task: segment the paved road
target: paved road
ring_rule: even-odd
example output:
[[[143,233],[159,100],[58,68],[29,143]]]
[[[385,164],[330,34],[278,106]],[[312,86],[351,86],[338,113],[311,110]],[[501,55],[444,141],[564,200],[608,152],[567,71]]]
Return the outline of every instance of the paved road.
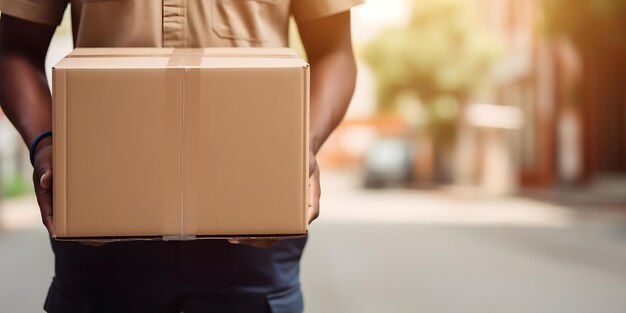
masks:
[[[621,226],[584,227],[565,229],[407,225],[371,225],[327,224],[321,223],[315,226],[303,265],[303,279],[309,312],[426,312],[435,313],[474,312],[478,313],[491,312],[540,312],[551,313],[626,312],[626,229]]]
[[[585,313],[589,312],[618,313],[626,312],[626,229],[622,226],[589,226],[566,229],[408,225],[393,225],[326,223],[322,222],[314,226],[303,264],[303,280],[308,312],[446,312],[508,312]],[[44,233],[35,229],[1,234],[0,239],[0,312],[39,312],[52,272],[52,257]]]
[[[326,176],[325,181],[324,214],[312,227],[310,239],[303,261],[302,279],[308,313],[371,312],[486,313],[490,312],[551,313],[626,312],[626,222],[621,218],[590,209],[581,215],[578,210],[519,198],[479,199],[456,199],[444,193],[405,191],[362,191],[341,177]],[[21,217],[16,212],[33,212],[34,208],[14,209],[20,206],[16,202],[13,210],[8,203],[4,209],[5,229],[11,229],[0,234],[0,312],[39,312],[52,274],[52,258],[45,233],[39,229],[36,215]],[[31,198],[20,205],[28,206],[34,203]],[[19,221],[13,228],[7,219]]]
[[[47,285],[51,282],[53,269],[53,258],[49,245],[46,232],[38,230],[26,230],[22,231],[0,233],[0,312],[42,312],[43,301],[47,291]]]

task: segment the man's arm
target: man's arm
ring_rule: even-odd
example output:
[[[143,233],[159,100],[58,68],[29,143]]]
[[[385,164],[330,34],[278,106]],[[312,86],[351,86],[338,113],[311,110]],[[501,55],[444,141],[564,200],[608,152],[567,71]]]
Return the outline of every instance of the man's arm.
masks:
[[[356,67],[352,47],[350,21],[350,11],[308,22],[303,22],[298,25],[301,37],[311,68],[311,150],[315,155],[326,140],[343,118],[353,94],[356,80]]]
[[[23,138],[24,142],[28,145],[34,140],[37,135],[46,130],[50,130],[52,125],[51,97],[47,84],[45,72],[45,58],[55,27],[31,22],[3,14],[0,18],[0,104],[4,112]],[[35,170],[33,174],[35,189],[44,225],[51,231],[52,223],[52,155],[51,138],[46,138],[37,145],[35,153]]]
[[[319,170],[315,157],[320,148],[344,117],[355,88],[356,78],[356,66],[353,53],[351,37],[350,12],[346,12],[307,22],[303,22],[298,25],[301,37],[311,68],[310,147],[310,177],[309,181],[310,189],[310,204],[308,210],[308,218],[309,224],[319,216],[319,200],[321,192],[319,178]]]
[[[322,145],[341,121],[347,109],[354,90],[356,79],[356,68],[351,41],[350,12],[346,12],[307,22],[303,22],[298,25],[302,41],[304,45],[311,68],[311,84],[310,137],[311,141],[310,152],[309,205],[307,214],[309,224],[319,216],[319,205],[320,191],[319,170],[315,157]],[[272,240],[228,240],[232,243],[264,247],[270,246],[276,241]]]

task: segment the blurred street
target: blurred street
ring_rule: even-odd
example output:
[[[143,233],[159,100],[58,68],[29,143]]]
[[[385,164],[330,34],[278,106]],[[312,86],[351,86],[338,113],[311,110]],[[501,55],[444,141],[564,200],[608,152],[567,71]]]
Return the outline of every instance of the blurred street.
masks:
[[[311,227],[301,271],[306,313],[413,313],[626,313],[626,56],[626,1],[566,0],[370,0],[352,10],[352,35],[358,69],[356,89],[346,116],[318,155],[322,184],[321,216]],[[32,190],[31,171],[27,150],[10,122],[0,110],[0,313],[40,312],[54,271],[53,257]],[[46,60],[47,79],[51,81],[51,67],[73,49],[69,9],[52,41]],[[305,54],[294,22],[290,31],[290,46]]]
[[[433,313],[478,312],[525,312],[568,313],[587,312],[620,313],[626,311],[626,215],[620,207],[586,203],[585,207],[556,205],[520,197],[488,198],[443,190],[434,191],[396,190],[372,191],[360,189],[358,176],[353,173],[325,171],[323,177],[322,216],[312,226],[310,239],[303,262],[302,277],[307,313],[358,312],[428,312]],[[52,255],[45,233],[40,226],[34,198],[4,201],[1,209],[0,260],[0,312],[40,312],[53,269]]]

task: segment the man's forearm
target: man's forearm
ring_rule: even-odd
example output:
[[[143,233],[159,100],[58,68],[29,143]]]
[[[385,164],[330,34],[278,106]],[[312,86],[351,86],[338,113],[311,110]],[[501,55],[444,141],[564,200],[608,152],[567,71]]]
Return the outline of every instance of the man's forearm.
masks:
[[[43,68],[39,69],[30,62],[20,56],[10,55],[0,55],[0,103],[4,112],[21,135],[24,141],[28,145],[33,141],[37,135],[43,131],[51,129],[52,118],[51,113],[51,96],[47,84]]]
[[[315,155],[323,144],[343,118],[347,109],[354,90],[356,79],[356,67],[354,58],[351,52],[339,51],[315,59],[309,60],[311,64],[311,113],[310,119],[311,127],[311,150]]]
[[[51,129],[52,118],[51,113],[51,97],[45,75],[45,58],[50,41],[56,27],[31,22],[3,14],[0,17],[0,106],[21,135],[26,144],[30,144],[38,134],[45,130]]]

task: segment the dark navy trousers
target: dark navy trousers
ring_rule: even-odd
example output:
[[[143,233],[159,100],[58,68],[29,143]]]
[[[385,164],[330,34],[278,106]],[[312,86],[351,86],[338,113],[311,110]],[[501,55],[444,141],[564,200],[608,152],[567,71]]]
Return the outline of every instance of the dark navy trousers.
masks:
[[[229,244],[224,240],[203,240],[176,242],[146,241],[112,243],[97,248],[73,242],[51,241],[55,256],[55,275],[44,306],[48,313],[98,312],[171,313],[177,312],[194,313],[234,313],[241,312],[298,313],[303,311],[303,302],[299,281],[299,263],[307,238],[282,240],[269,249]]]

